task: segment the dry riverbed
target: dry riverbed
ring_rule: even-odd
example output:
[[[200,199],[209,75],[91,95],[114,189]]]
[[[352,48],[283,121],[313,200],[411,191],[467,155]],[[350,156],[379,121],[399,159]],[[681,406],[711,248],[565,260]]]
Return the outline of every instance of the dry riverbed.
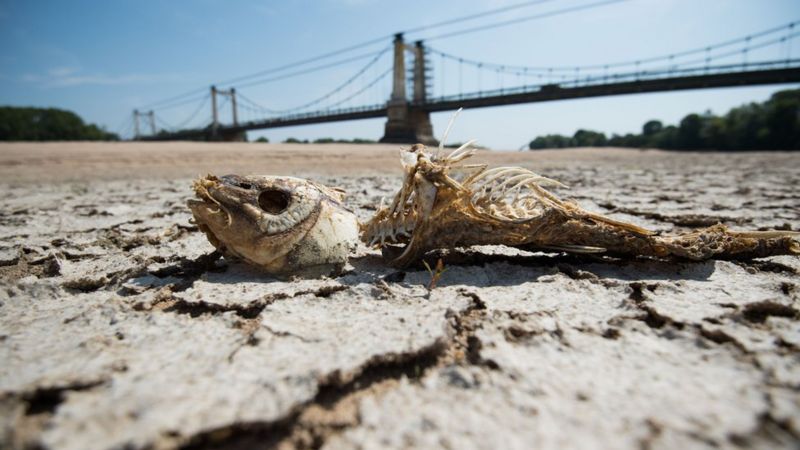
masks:
[[[382,196],[391,197],[402,183],[395,146],[208,144],[204,143],[122,144],[0,144],[0,172],[4,193],[0,210],[0,448],[104,449],[109,448],[730,448],[798,448],[800,434],[800,258],[784,256],[745,262],[690,262],[628,261],[512,251],[493,247],[459,250],[444,255],[446,269],[435,290],[425,288],[431,277],[422,266],[400,271],[384,266],[378,252],[361,246],[344,275],[331,279],[279,281],[246,266],[220,258],[191,223],[186,204],[191,176],[208,171],[300,175],[348,190],[347,203],[363,220],[371,215]],[[598,212],[667,233],[721,222],[735,229],[800,229],[800,153],[701,154],[613,149],[579,150],[483,154],[478,158],[493,164],[524,165],[572,186],[558,193]]]

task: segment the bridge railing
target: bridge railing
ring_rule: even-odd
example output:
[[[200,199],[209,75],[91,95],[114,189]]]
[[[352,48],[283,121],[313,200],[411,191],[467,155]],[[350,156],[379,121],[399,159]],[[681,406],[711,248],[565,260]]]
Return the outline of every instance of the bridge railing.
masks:
[[[386,109],[386,103],[377,104],[346,108],[321,110],[267,118],[242,122],[235,126],[228,124],[220,124],[217,130],[224,131],[236,131],[257,128],[265,125],[285,122],[306,120],[323,117],[329,117],[368,112],[379,112]],[[180,130],[172,134],[187,135],[205,134],[210,131],[211,125],[199,128]]]
[[[325,117],[345,115],[366,112],[377,112],[386,109],[386,103],[355,107],[335,109],[329,109],[272,117],[268,117],[263,119],[250,121],[242,123],[235,127],[225,126],[221,126],[220,129],[240,128],[244,129],[259,126],[268,123],[274,123],[304,120]]]
[[[664,68],[656,70],[643,70],[621,73],[583,76],[563,81],[548,83],[527,84],[520,86],[442,96],[427,99],[424,104],[432,104],[477,99],[507,95],[526,94],[551,90],[567,89],[630,82],[695,76],[723,74],[762,70],[795,68],[800,67],[800,59],[785,59],[778,61],[754,62],[746,63],[684,68]]]

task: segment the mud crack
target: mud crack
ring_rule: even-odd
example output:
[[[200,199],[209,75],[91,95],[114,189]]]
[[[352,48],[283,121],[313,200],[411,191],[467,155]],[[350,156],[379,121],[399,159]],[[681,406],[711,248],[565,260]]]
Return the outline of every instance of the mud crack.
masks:
[[[743,317],[749,321],[755,323],[762,323],[766,321],[768,317],[781,317],[797,319],[800,318],[800,312],[790,306],[773,301],[767,300],[758,302],[750,303],[745,306],[742,312]]]
[[[721,345],[729,343],[731,344],[745,354],[749,354],[750,353],[744,344],[743,344],[733,336],[721,329],[709,329],[701,325],[697,326],[699,334],[704,338],[709,340],[717,344]],[[752,361],[752,363],[757,365],[756,361]]]
[[[641,321],[651,328],[656,329],[660,329],[666,326],[670,326],[680,330],[684,329],[685,324],[660,313],[656,308],[649,304],[648,294],[656,291],[658,288],[658,283],[646,283],[638,282],[630,282],[628,286],[630,289],[628,299],[634,307],[643,312],[643,313],[632,318]]]
[[[427,259],[437,260],[441,258],[445,266],[480,266],[500,262],[523,267],[550,267],[563,264],[565,268],[570,264],[576,265],[599,262],[623,264],[622,260],[617,260],[607,256],[586,255],[552,252],[546,255],[538,254],[519,254],[515,255],[482,253],[481,251],[473,249],[452,249],[450,250],[436,250],[427,254]],[[519,250],[534,252],[549,251],[536,248],[531,248],[520,246]],[[412,266],[412,268],[423,270],[424,266],[420,262]]]
[[[240,423],[204,432],[191,437],[181,448],[186,449],[242,449],[257,448],[320,449],[328,438],[360,423],[358,403],[365,396],[378,394],[389,389],[402,378],[417,382],[428,370],[438,365],[447,345],[439,341],[414,353],[391,355],[380,355],[372,358],[355,372],[334,371],[321,378],[317,393],[311,401],[297,407],[285,417],[271,422]]]
[[[461,289],[457,292],[470,300],[469,306],[458,314],[450,314],[451,323],[454,333],[444,362],[451,364],[461,364],[466,363],[486,367],[492,370],[499,370],[499,366],[495,361],[482,358],[481,351],[483,344],[476,335],[476,331],[482,328],[487,316],[487,307],[485,303],[476,293]]]
[[[224,272],[227,268],[227,264],[221,262],[221,253],[217,251],[213,251],[194,259],[181,258],[177,264],[150,271],[150,274],[159,278],[173,277],[180,278],[181,282],[172,287],[173,291],[182,291],[188,289],[203,274],[207,272]]]
[[[738,225],[744,225],[752,222],[752,218],[744,217],[715,216],[700,214],[668,215],[647,211],[641,211],[633,209],[616,207],[611,205],[610,212],[630,215],[658,221],[670,223],[676,226],[694,228],[708,227],[720,223],[732,223]]]
[[[87,391],[105,383],[105,380],[92,380],[94,381],[78,382],[65,385],[49,387],[41,387],[23,395],[26,405],[25,414],[29,415],[45,413],[53,413],[58,406],[65,400],[65,394],[70,391]]]
[[[31,391],[23,393],[11,393],[0,395],[0,404],[21,402],[24,407],[20,414],[15,419],[7,437],[11,448],[44,448],[40,440],[43,431],[58,408],[66,399],[67,393],[91,390],[106,383],[106,379],[78,381],[66,384],[36,388]]]
[[[373,357],[358,370],[350,372],[334,371],[321,378],[317,393],[310,401],[296,407],[287,415],[277,420],[268,422],[240,423],[208,431],[189,437],[181,448],[186,449],[239,449],[262,448],[301,449],[319,449],[332,437],[360,424],[359,404],[364,397],[381,395],[396,386],[401,379],[417,382],[433,369],[455,364],[477,364],[491,369],[498,367],[496,363],[483,359],[480,354],[481,343],[473,333],[481,327],[486,315],[486,305],[477,294],[461,289],[460,294],[470,300],[469,306],[458,313],[447,312],[452,329],[450,337],[411,353],[380,355]]]
[[[38,277],[44,276],[44,268],[42,265],[33,263],[24,251],[20,251],[17,255],[9,260],[3,261],[3,264],[0,264],[0,281],[14,281],[32,275]]]
[[[729,441],[739,447],[762,448],[793,448],[797,443],[799,437],[793,430],[788,421],[776,419],[771,412],[767,411],[759,416],[757,426],[749,432],[738,434],[729,435]]]
[[[347,285],[329,285],[314,289],[304,290],[291,293],[277,293],[266,295],[259,299],[244,304],[228,303],[221,304],[208,302],[204,300],[188,300],[175,296],[172,288],[168,286],[161,289],[156,295],[152,302],[142,302],[134,304],[133,308],[138,311],[147,311],[151,310],[169,312],[188,315],[194,318],[207,315],[221,314],[231,312],[244,319],[255,319],[269,305],[277,301],[310,294],[320,298],[326,298],[337,292],[349,289]]]

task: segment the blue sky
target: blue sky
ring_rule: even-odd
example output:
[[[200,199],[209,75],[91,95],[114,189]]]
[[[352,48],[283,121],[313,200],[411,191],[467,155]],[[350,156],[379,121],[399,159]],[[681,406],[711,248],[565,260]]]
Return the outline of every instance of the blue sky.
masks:
[[[264,70],[400,31],[518,3],[524,0],[401,1],[381,0],[306,0],[260,1],[249,0],[139,1],[20,1],[0,0],[0,104],[63,107],[114,132],[127,127],[132,108],[197,89],[199,97],[213,83]],[[574,66],[626,61],[701,47],[778,26],[800,18],[800,4],[795,0],[630,0],[601,7],[428,42],[433,49],[475,60],[518,66]],[[572,133],[580,127],[611,133],[636,132],[648,118],[674,123],[687,113],[709,110],[719,113],[746,102],[763,100],[776,90],[794,87],[784,85],[622,96],[468,110],[463,113],[450,137],[454,142],[475,138],[492,148],[517,149],[540,133]],[[237,89],[258,104],[271,109],[288,109],[323,96],[363,67],[370,59],[361,59],[326,70]],[[264,134],[274,142],[290,136],[312,139],[326,136],[380,138],[384,120],[366,120],[278,129],[250,134],[251,138]],[[477,20],[410,34],[408,40],[428,38],[443,33],[589,3],[593,0],[552,0]],[[476,72],[445,61],[433,55],[433,95],[477,89],[478,77]],[[343,93],[327,102],[340,101],[389,68],[390,58],[387,52]],[[800,39],[793,39],[792,46],[776,45],[746,55],[751,60],[784,58],[788,54],[800,59]],[[164,124],[177,125],[199,108],[199,102],[155,111]],[[388,77],[343,106],[378,102],[388,95]],[[483,73],[480,80],[482,88],[513,86],[519,77]],[[390,44],[389,37],[373,45],[323,61],[319,64],[378,51]],[[434,132],[441,134],[451,113],[433,114]],[[205,104],[193,123],[206,120],[210,110]],[[242,119],[256,118],[256,112],[241,110]],[[725,61],[735,63],[743,61],[738,54]],[[228,120],[229,110],[223,109],[223,119]]]

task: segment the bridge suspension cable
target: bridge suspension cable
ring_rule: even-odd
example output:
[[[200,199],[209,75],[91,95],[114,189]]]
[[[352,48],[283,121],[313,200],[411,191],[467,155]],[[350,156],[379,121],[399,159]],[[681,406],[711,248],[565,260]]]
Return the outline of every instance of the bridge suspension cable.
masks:
[[[208,103],[210,99],[210,94],[207,93],[203,98],[196,109],[184,120],[177,125],[175,129],[182,129],[192,122],[199,113],[205,108]]]
[[[745,55],[749,52],[755,50],[771,46],[788,40],[790,41],[800,36],[800,31],[783,37],[777,38],[764,42],[747,46],[741,49],[731,50],[724,53],[715,54],[714,56],[709,55],[703,58],[699,58],[694,60],[683,62],[682,66],[705,62],[706,64],[711,61],[725,58],[742,54]],[[743,65],[747,65],[746,60]]]
[[[348,96],[341,100],[330,105],[328,105],[328,110],[333,108],[341,105],[352,99],[365,92],[372,87],[385,78],[393,71],[393,68],[390,68],[384,72],[367,84],[357,91]]]
[[[249,81],[237,86],[240,88],[263,84],[327,69],[373,56],[376,61],[388,49],[363,54],[308,68],[267,78],[258,78],[271,74],[277,74],[296,67],[301,67],[307,64],[343,54],[381,42],[393,35],[387,35],[321,55],[281,66],[226,80],[217,84],[226,85],[242,81]],[[406,29],[403,33],[411,34],[474,20],[514,10],[553,2],[557,0],[534,0],[510,5],[435,23]],[[445,37],[459,35],[536,19],[622,2],[628,0],[607,0],[601,2],[586,4],[513,20],[457,31],[452,33],[435,36],[434,39],[441,39]],[[146,107],[162,110],[178,107],[200,100],[205,103],[206,95],[197,95],[206,90],[202,88],[189,91],[182,94],[148,104]],[[264,107],[249,99],[251,112],[259,109],[262,113],[275,114],[294,112],[319,104],[341,91],[362,74],[353,75],[353,80],[321,97],[298,107],[279,110]],[[182,125],[191,121],[202,106],[189,119],[181,123]],[[370,87],[375,83],[370,83]]]
[[[242,93],[238,92],[237,94],[241,102],[240,106],[252,112],[264,113],[269,114],[275,114],[280,112],[279,110],[275,110],[267,108],[252,100],[247,97]]]
[[[263,112],[271,114],[281,114],[299,111],[323,102],[346,88],[354,82],[378,61],[392,47],[387,47],[376,53],[374,57],[364,66],[348,79],[330,91],[322,96],[310,101],[295,107],[283,109],[273,109],[264,107],[239,93],[239,97],[259,109]]]
[[[279,66],[266,69],[245,75],[239,76],[209,84],[213,84],[221,86],[230,86],[234,84],[272,74],[327,59],[384,42],[398,33],[391,33],[332,51]],[[534,0],[508,5],[431,24],[414,27],[399,31],[399,33],[408,35],[483,18],[514,10],[535,6],[556,1],[557,0]],[[205,91],[207,87],[202,87],[185,92],[181,94],[147,104],[139,107],[141,109],[152,108],[193,96]],[[463,34],[474,31],[480,31],[485,28],[476,28],[471,31],[462,29],[458,34]],[[614,0],[613,2],[628,1],[626,0]],[[558,14],[566,13],[571,11],[563,11]],[[531,21],[536,17],[526,19]],[[548,17],[556,14],[549,13]],[[436,38],[442,38],[447,36],[439,36]]]
[[[391,74],[394,68],[389,68],[367,83],[359,89],[343,98],[333,103],[326,106],[324,110],[331,110],[355,98],[364,93]],[[262,107],[248,98],[239,93],[238,95],[240,99],[244,100],[243,107],[251,112],[263,113],[265,110],[272,111]],[[301,111],[302,107],[297,109],[287,110],[280,111],[281,113]]]
[[[225,98],[224,96],[218,105],[217,104],[217,109],[219,115],[219,111],[223,110],[226,105],[227,107],[227,105],[229,101],[229,97],[225,96]]]
[[[747,35],[731,40],[684,51],[652,57],[618,62],[607,64],[600,64],[577,66],[526,66],[502,64],[479,61],[454,55],[430,47],[426,48],[430,53],[438,55],[442,58],[477,67],[483,69],[489,69],[524,76],[537,76],[543,73],[562,72],[573,72],[605,70],[616,68],[638,66],[655,62],[665,61],[675,65],[675,59],[697,54],[706,53],[705,58],[701,60],[685,61],[680,63],[681,65],[697,63],[707,59],[712,60],[734,55],[743,51],[750,51],[796,38],[798,33],[793,33],[761,43],[755,43],[758,39],[778,33],[790,31],[800,22],[796,20],[783,25]],[[742,43],[747,44],[742,49],[738,49],[729,53],[713,55],[709,58],[711,51]]]
[[[239,88],[252,86],[271,82],[293,77],[306,74],[311,73],[352,62],[368,58],[382,52],[384,50],[377,52],[373,52],[362,54],[322,65],[320,65],[298,71],[285,74],[270,78],[260,80],[252,81],[248,83],[237,85]]]
[[[154,108],[151,109],[161,110],[162,111],[167,109],[171,109],[193,103],[203,99],[208,95],[207,91],[205,94],[182,100],[178,101]]]
[[[339,60],[332,62],[262,80],[256,80],[241,86],[246,87],[255,85],[268,83],[288,78],[315,72],[371,57],[374,57],[368,64],[335,90],[313,103],[309,102],[313,105],[322,101],[345,88],[354,81],[385,54],[389,47],[387,47],[377,52],[373,52]],[[209,100],[210,96],[207,91],[205,94],[184,99],[177,100],[170,103],[164,104],[156,109],[161,111],[197,102],[201,102],[196,110],[185,120],[177,126],[181,129],[193,120]],[[275,114],[301,109],[299,107],[294,108],[287,110],[273,110],[260,105],[254,101],[237,93],[237,95],[248,103],[251,110],[257,110],[262,113]],[[226,103],[222,103],[216,107],[219,111]],[[304,107],[310,106],[307,103]]]
[[[163,130],[169,131],[173,131],[177,129],[164,120],[163,118],[156,114],[154,114],[155,119],[156,123],[160,124]]]
[[[727,75],[741,70],[744,75],[753,75],[751,71],[781,68],[796,70],[797,60],[791,58],[791,44],[800,34],[796,27],[800,19],[786,24],[710,45],[662,55],[614,63],[548,67],[500,64],[464,58],[441,51],[418,42],[416,47],[407,46],[400,35],[392,46],[309,66],[307,60],[254,74],[241,79],[246,82],[234,87],[239,88],[260,85],[313,73],[367,59],[367,63],[324,95],[290,108],[268,108],[246,96],[232,87],[225,89],[211,88],[214,94],[204,93],[200,96],[196,90],[155,103],[159,112],[198,102],[189,116],[175,127],[150,111],[150,121],[166,125],[166,129],[181,130],[194,121],[214,95],[224,95],[219,104],[214,103],[211,134],[260,128],[285,122],[310,123],[308,118],[333,117],[340,121],[344,116],[373,117],[386,112],[385,95],[373,103],[363,97],[344,108],[340,107],[367,92],[400,67],[388,68],[378,62],[392,47],[400,54],[414,51],[415,65],[411,77],[406,80],[408,92],[414,92],[414,102],[406,95],[409,106],[432,111],[441,110],[453,103],[467,99],[472,101],[488,99],[502,103],[510,93],[528,95],[538,92],[552,93],[556,90],[637,81],[656,81],[669,78],[717,74]],[[426,40],[436,40],[568,13],[593,9],[630,0],[596,0],[592,3],[585,3],[532,15],[439,34]],[[442,88],[437,99],[426,93],[426,81],[434,78],[427,76],[429,54],[439,56]],[[456,61],[458,65],[458,95],[445,95],[445,61]],[[476,67],[477,92],[463,85],[463,66]],[[484,13],[411,29],[405,32],[415,32],[477,18]],[[768,54],[755,50],[780,45],[781,61],[757,59]],[[230,103],[233,108],[233,125],[221,123],[219,112]],[[504,10],[552,2],[557,0],[539,0],[507,6]],[[326,55],[323,59],[331,58],[335,54],[348,53],[353,47]],[[242,122],[236,110],[245,112],[250,120]],[[528,83],[523,77],[538,76],[539,82]],[[544,86],[551,83],[554,75],[558,86]],[[514,86],[513,74],[517,77],[518,86]],[[185,131],[196,133],[204,130],[191,129]],[[628,68],[610,73],[609,69]],[[449,72],[451,78],[455,79],[455,72]],[[287,71],[291,66],[299,69]],[[498,14],[499,8],[490,14]]]
[[[425,41],[429,41],[447,38],[497,28],[535,20],[543,19],[565,14],[597,8],[608,5],[630,1],[631,0],[604,0],[602,1],[579,5],[519,18],[498,22],[491,24],[478,26],[470,28],[448,32],[424,38]]]
[[[126,115],[124,120],[114,129],[116,133],[121,139],[125,139],[125,137],[129,135],[134,135],[132,130],[133,126],[133,120],[131,115]]]
[[[319,55],[272,68],[262,70],[254,73],[233,78],[215,83],[222,86],[230,85],[269,74],[275,73],[304,65],[326,59],[383,42],[393,37],[396,33],[392,33]],[[399,31],[399,33],[406,34],[411,34],[436,28],[455,24],[503,13],[509,11],[551,2],[557,0],[533,0],[505,6],[477,13],[446,20],[427,25],[423,25]]]

